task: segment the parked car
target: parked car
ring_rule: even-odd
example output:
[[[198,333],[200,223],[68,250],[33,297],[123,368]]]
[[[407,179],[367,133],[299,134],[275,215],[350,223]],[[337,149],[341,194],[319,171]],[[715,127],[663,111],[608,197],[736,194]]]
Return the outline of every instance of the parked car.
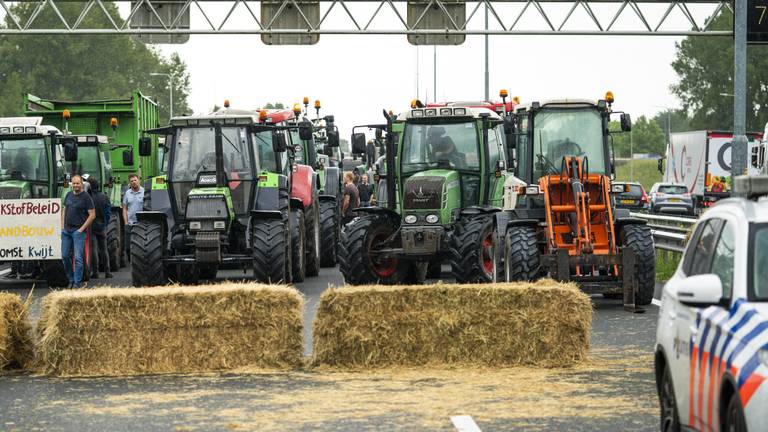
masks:
[[[615,196],[615,204],[617,208],[624,208],[633,211],[649,210],[649,199],[642,185],[636,182],[615,182],[614,185],[625,185],[625,192]]]
[[[687,186],[683,184],[675,183],[657,182],[652,186],[650,194],[650,209],[651,213],[681,213],[689,215],[694,215],[694,202]]]
[[[764,432],[768,431],[768,324],[768,202],[739,198],[729,198],[720,201],[700,217],[693,231],[678,269],[663,288],[658,319],[655,355],[655,374],[661,409],[661,431],[695,430],[704,431]]]

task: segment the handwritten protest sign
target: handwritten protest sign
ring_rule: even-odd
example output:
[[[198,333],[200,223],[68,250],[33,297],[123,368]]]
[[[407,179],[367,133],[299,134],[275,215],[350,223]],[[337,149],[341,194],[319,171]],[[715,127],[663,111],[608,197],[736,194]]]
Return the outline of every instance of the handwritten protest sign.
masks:
[[[61,199],[25,199],[21,200],[0,200],[0,261],[55,259],[61,258]]]

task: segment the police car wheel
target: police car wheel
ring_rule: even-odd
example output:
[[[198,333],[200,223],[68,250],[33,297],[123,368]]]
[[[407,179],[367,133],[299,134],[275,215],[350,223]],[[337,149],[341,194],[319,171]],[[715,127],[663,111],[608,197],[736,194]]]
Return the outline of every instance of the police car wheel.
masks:
[[[679,417],[671,375],[669,368],[665,368],[663,374],[660,390],[660,406],[661,410],[660,423],[660,430],[663,432],[680,432],[680,426]]]
[[[738,393],[734,393],[731,397],[728,406],[726,415],[724,431],[729,432],[747,432],[745,417]]]

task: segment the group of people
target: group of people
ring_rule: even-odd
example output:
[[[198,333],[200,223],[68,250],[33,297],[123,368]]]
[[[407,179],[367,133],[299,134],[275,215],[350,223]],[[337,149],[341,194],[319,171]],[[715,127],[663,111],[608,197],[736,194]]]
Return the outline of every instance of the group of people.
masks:
[[[362,207],[367,207],[376,204],[376,200],[373,194],[373,187],[369,182],[369,178],[367,174],[359,175],[351,171],[346,171],[343,178],[344,186],[341,211],[342,219],[342,223],[345,224],[350,221],[355,217],[357,208]]]
[[[71,191],[67,193],[63,201],[62,217],[61,250],[64,268],[71,288],[81,288],[84,271],[91,271],[91,278],[99,278],[99,268],[103,270],[105,278],[112,278],[106,234],[111,216],[111,204],[108,197],[102,192],[99,183],[96,179],[88,179],[85,183],[82,175],[74,175],[71,179]],[[125,237],[124,238],[125,251],[128,256],[131,231],[132,226],[137,222],[135,214],[143,209],[143,199],[144,191],[136,174],[130,174],[129,179],[130,186],[123,196],[122,205]],[[85,269],[84,262],[86,238],[89,228],[91,233],[91,269]]]

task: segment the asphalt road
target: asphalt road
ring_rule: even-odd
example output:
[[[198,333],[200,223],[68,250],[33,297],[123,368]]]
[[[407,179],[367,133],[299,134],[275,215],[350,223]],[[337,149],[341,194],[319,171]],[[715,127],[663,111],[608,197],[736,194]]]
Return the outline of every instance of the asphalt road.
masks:
[[[118,431],[151,430],[315,430],[455,430],[450,418],[454,415],[470,415],[482,431],[512,430],[542,430],[583,431],[606,430],[649,431],[658,429],[658,416],[652,367],[652,353],[658,309],[650,305],[644,314],[626,313],[618,302],[596,298],[590,354],[593,358],[585,365],[571,369],[542,370],[513,368],[499,370],[419,369],[341,372],[308,370],[288,373],[245,371],[235,374],[177,375],[115,378],[56,379],[15,372],[0,377],[0,430],[40,430],[63,431],[102,430]],[[295,286],[305,295],[305,355],[311,356],[311,325],[320,294],[330,285],[342,285],[342,278],[337,269],[322,269],[320,276]],[[0,290],[27,295],[34,284],[29,281],[1,281]],[[131,274],[124,270],[110,280],[94,280],[89,285],[129,286]],[[35,284],[31,317],[38,320],[40,299],[48,292],[43,283]],[[242,271],[220,272],[218,279],[244,279]]]

